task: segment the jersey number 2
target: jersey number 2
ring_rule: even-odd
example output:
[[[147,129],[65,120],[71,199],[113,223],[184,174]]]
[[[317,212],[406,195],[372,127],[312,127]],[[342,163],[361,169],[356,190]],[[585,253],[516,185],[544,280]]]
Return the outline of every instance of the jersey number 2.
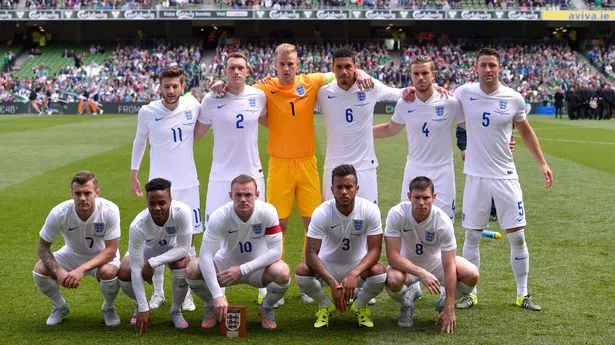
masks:
[[[243,129],[244,127],[242,123],[244,120],[244,115],[242,114],[238,114],[236,117],[237,121],[236,122],[236,128],[239,129]]]

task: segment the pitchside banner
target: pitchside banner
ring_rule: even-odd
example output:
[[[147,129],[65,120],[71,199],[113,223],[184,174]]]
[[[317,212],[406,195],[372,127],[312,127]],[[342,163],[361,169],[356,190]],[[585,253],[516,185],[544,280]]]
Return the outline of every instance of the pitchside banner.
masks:
[[[85,21],[108,20],[205,20],[223,19],[242,20],[246,19],[269,20],[482,20],[505,21],[533,21],[543,19],[542,11],[525,11],[447,10],[351,10],[342,9],[322,10],[219,10],[197,9],[170,9],[112,10],[40,10],[28,11],[0,10],[0,20],[33,21],[52,21],[75,20]],[[582,11],[558,11],[562,12],[584,12]],[[548,12],[559,12],[557,11],[544,11]],[[598,11],[585,11],[589,12],[600,12]]]
[[[599,11],[595,10],[591,11],[573,10],[568,11],[543,11],[543,19],[546,20],[576,21],[615,21],[615,11]]]
[[[106,114],[137,114],[140,108],[147,103],[121,103],[109,102],[103,104],[102,108]],[[12,103],[0,103],[0,115],[13,115],[36,114],[36,112],[29,103],[21,103],[16,102]],[[77,103],[52,103],[50,106],[50,110],[52,110],[52,114],[77,114]]]

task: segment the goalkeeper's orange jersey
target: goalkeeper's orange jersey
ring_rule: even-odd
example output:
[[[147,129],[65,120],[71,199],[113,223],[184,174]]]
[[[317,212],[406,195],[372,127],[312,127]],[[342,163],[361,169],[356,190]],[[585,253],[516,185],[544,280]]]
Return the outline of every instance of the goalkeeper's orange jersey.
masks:
[[[314,156],[315,146],[314,107],[319,87],[327,83],[326,77],[323,73],[297,74],[294,85],[280,85],[278,77],[271,79],[268,84],[257,83],[253,86],[265,92],[267,99],[267,114],[269,130],[268,152],[270,156],[285,159],[295,159]]]

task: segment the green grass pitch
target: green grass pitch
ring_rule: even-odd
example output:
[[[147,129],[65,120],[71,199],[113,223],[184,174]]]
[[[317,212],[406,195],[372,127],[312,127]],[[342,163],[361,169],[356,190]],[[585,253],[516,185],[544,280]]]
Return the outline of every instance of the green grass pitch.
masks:
[[[572,121],[532,116],[532,122],[555,176],[552,190],[544,191],[542,176],[528,151],[520,144],[515,154],[529,222],[526,232],[531,257],[529,287],[532,294],[543,307],[543,312],[529,312],[513,306],[516,291],[509,260],[508,240],[483,240],[481,247],[482,263],[478,305],[470,310],[457,312],[458,331],[453,335],[442,335],[435,326],[434,296],[425,296],[417,304],[414,327],[400,330],[396,323],[398,307],[385,292],[378,296],[378,302],[373,308],[374,329],[359,329],[350,313],[335,318],[329,329],[312,329],[316,306],[300,303],[298,286],[293,282],[286,297],[286,305],[277,311],[279,329],[271,332],[262,331],[257,313],[256,289],[239,286],[226,290],[230,303],[248,305],[248,338],[241,343],[302,344],[310,342],[344,344],[389,344],[398,343],[435,344],[615,344],[615,295],[614,232],[615,218],[615,121]],[[121,254],[127,250],[127,227],[137,213],[145,207],[145,201],[132,196],[129,180],[130,154],[137,116],[104,116],[94,117],[56,116],[49,117],[0,116],[0,246],[2,257],[0,268],[1,313],[0,344],[102,344],[146,343],[150,344],[227,343],[231,341],[220,337],[217,330],[201,330],[202,303],[197,301],[197,311],[184,313],[191,327],[184,331],[175,330],[168,322],[168,304],[153,312],[151,331],[138,338],[128,322],[133,304],[121,291],[116,304],[123,323],[116,329],[105,328],[100,311],[102,301],[96,281],[88,277],[76,291],[61,289],[71,307],[71,315],[58,327],[44,326],[52,304],[34,287],[31,271],[37,258],[38,233],[51,207],[69,197],[69,180],[76,170],[90,169],[99,175],[102,195],[120,205],[122,220]],[[406,152],[405,132],[396,137],[376,141],[380,166],[378,170],[381,210],[383,217],[398,200]],[[204,208],[213,137],[209,134],[196,144],[195,153],[201,184],[201,201]],[[293,268],[302,259],[301,251],[303,231],[298,218],[293,216],[286,244],[288,261]],[[324,161],[325,137],[322,119],[317,116],[317,153],[320,166]],[[461,210],[464,177],[459,156],[456,152],[458,210]],[[261,130],[261,154],[263,166],[267,167],[266,130]],[[457,218],[456,233],[460,254],[463,235]],[[145,184],[149,162],[143,161],[140,179]],[[170,275],[167,271],[166,286],[167,302],[170,297]],[[377,116],[376,121],[387,121],[387,116]]]

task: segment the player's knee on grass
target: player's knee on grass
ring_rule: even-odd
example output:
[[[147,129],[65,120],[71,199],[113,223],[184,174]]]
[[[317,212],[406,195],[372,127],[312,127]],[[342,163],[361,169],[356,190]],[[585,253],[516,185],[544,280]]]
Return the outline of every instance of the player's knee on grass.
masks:
[[[473,264],[466,259],[462,257],[457,257],[456,262],[457,275],[458,281],[462,282],[469,286],[475,286],[478,282],[480,275],[478,268]]]
[[[106,264],[97,269],[97,270],[96,274],[98,279],[101,280],[111,280],[117,277],[118,277],[118,273],[119,269],[115,266],[110,264]]]
[[[172,270],[183,269],[187,267],[190,261],[190,257],[188,256],[171,263],[169,263],[169,268]]]
[[[299,276],[311,276],[312,274],[312,273],[308,266],[303,262],[302,262],[298,264],[295,269],[295,274]]]
[[[406,274],[400,271],[393,269],[389,269],[387,272],[386,284],[387,288],[388,288],[393,291],[396,292],[402,289],[402,288],[406,282]]]
[[[198,258],[197,258],[190,261],[186,268],[186,279],[195,280],[197,280],[202,279],[202,275],[200,269],[198,265]]]
[[[118,278],[122,281],[131,281],[131,277],[130,260],[128,256],[127,256],[122,260],[118,273]]]

